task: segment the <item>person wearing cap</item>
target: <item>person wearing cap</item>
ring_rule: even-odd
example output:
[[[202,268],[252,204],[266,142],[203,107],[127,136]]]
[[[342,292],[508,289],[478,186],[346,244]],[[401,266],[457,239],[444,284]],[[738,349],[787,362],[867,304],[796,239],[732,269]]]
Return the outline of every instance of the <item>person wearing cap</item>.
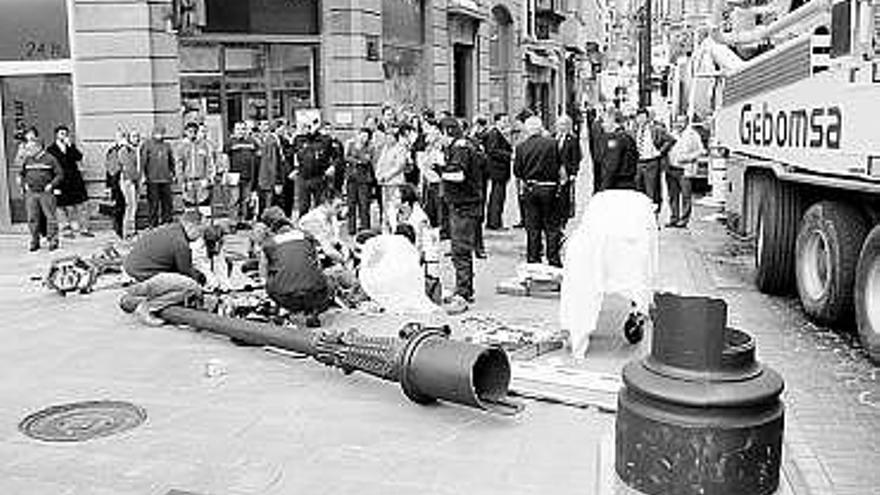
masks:
[[[332,291],[319,262],[319,243],[312,235],[303,230],[296,228],[286,216],[280,207],[274,206],[264,211],[260,221],[267,226],[266,238],[262,241],[261,272],[265,278],[267,295],[279,306],[292,313],[305,313],[307,327],[319,327],[321,323],[318,315],[330,307],[332,300]]]
[[[131,307],[142,322],[151,325],[159,325],[163,322],[155,316],[159,311],[173,305],[184,304],[201,295],[202,287],[206,280],[205,276],[194,266],[191,245],[202,238],[204,231],[202,216],[197,209],[185,211],[178,222],[166,224],[146,232],[138,238],[123,263],[123,271],[136,282],[127,291],[124,297],[130,304],[122,303],[123,307]]]
[[[153,131],[152,138],[144,143],[141,148],[140,154],[143,171],[143,179],[146,185],[148,209],[148,219],[150,227],[155,227],[161,224],[166,224],[172,221],[173,202],[172,198],[171,185],[176,179],[174,154],[170,145],[165,139],[165,128],[161,126],[156,126]]]
[[[545,136],[543,125],[539,117],[529,117],[524,124],[526,139],[516,147],[513,169],[522,196],[523,221],[527,237],[527,263],[541,263],[544,239],[546,239],[546,262],[552,266],[561,267],[560,251],[562,234],[562,216],[560,196],[565,179],[565,169],[561,166],[557,143],[553,138]]]

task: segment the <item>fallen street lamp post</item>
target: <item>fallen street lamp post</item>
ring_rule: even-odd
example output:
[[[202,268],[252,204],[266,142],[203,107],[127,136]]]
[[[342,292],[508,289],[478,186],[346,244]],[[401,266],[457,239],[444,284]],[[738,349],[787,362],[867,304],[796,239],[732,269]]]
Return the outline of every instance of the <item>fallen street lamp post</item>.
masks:
[[[419,324],[408,324],[400,331],[399,338],[366,336],[354,330],[343,332],[285,328],[279,326],[223,316],[196,309],[173,306],[160,311],[157,316],[169,323],[183,325],[227,336],[252,345],[271,346],[307,355],[324,364],[341,369],[345,374],[360,371],[388,381],[399,382],[406,396],[417,404],[429,404],[441,400],[505,415],[512,415],[522,411],[522,405],[508,400],[508,386],[512,375],[508,355],[501,348],[478,345],[449,339],[449,327],[424,327]]]
[[[616,472],[627,485],[649,495],[669,494],[762,495],[773,493],[778,488],[784,423],[784,409],[779,397],[783,389],[783,381],[779,374],[755,361],[755,340],[744,332],[726,327],[727,307],[723,300],[700,297],[685,297],[660,293],[656,298],[656,313],[651,353],[646,358],[629,363],[623,370],[624,386],[619,393],[616,423]]]

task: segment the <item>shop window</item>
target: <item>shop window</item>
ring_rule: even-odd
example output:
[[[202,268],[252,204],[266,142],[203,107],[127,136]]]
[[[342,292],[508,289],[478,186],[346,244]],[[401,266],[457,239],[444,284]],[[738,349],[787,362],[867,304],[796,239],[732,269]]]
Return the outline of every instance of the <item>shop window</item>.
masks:
[[[0,167],[5,162],[7,182],[8,203],[0,205],[0,218],[4,222],[10,220],[14,223],[26,221],[22,192],[16,180],[20,173],[15,157],[25,130],[32,126],[36,127],[44,141],[49,142],[52,138],[54,127],[61,124],[73,127],[74,121],[72,98],[72,83],[69,75],[30,75],[26,76],[13,76],[0,78],[0,97],[2,104],[0,111],[3,133],[5,157],[0,157]]]
[[[382,11],[383,32],[382,39],[382,58],[385,81],[386,98],[391,102],[404,105],[422,105],[426,104],[424,51],[425,29],[424,4],[422,0],[382,0]]]
[[[254,43],[201,46],[182,46],[180,59],[181,93],[188,119],[201,120],[210,115],[222,115],[229,127],[236,122],[244,120],[258,121],[272,119],[282,119],[293,120],[297,109],[317,107],[316,69],[317,51],[315,45]]]
[[[319,34],[319,4],[317,0],[205,0],[207,25],[204,31],[211,32],[269,34]]]
[[[0,0],[0,60],[5,61],[45,60],[70,58],[68,37],[66,0]]]

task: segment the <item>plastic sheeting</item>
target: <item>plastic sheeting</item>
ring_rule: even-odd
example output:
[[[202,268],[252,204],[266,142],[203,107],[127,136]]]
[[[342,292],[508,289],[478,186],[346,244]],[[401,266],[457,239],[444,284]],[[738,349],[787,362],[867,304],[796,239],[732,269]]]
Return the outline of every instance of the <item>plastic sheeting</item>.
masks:
[[[359,273],[359,280],[364,291],[370,298],[388,312],[425,314],[442,310],[438,306],[432,303],[425,293],[424,272],[419,260],[419,253],[409,240],[399,235],[380,235],[370,239],[364,243],[361,253],[361,265]]]
[[[568,240],[563,264],[564,268],[560,304],[560,327],[570,333],[572,355],[581,359],[588,349],[590,336],[595,329],[605,294],[618,294],[632,301],[636,310],[647,314],[654,294],[659,254],[658,230],[652,202],[647,196],[639,192],[627,190],[611,190],[598,193],[590,200],[582,220]]]

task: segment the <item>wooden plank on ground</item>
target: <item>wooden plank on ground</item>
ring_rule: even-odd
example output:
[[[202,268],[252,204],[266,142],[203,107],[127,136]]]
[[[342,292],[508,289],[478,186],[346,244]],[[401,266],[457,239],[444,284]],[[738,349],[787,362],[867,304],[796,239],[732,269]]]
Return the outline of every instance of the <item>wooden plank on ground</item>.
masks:
[[[542,400],[548,400],[580,407],[595,407],[601,410],[612,412],[617,410],[617,394],[622,386],[622,379],[616,374],[591,371],[571,367],[528,362],[513,361],[512,366],[512,376],[509,389],[516,395]]]

